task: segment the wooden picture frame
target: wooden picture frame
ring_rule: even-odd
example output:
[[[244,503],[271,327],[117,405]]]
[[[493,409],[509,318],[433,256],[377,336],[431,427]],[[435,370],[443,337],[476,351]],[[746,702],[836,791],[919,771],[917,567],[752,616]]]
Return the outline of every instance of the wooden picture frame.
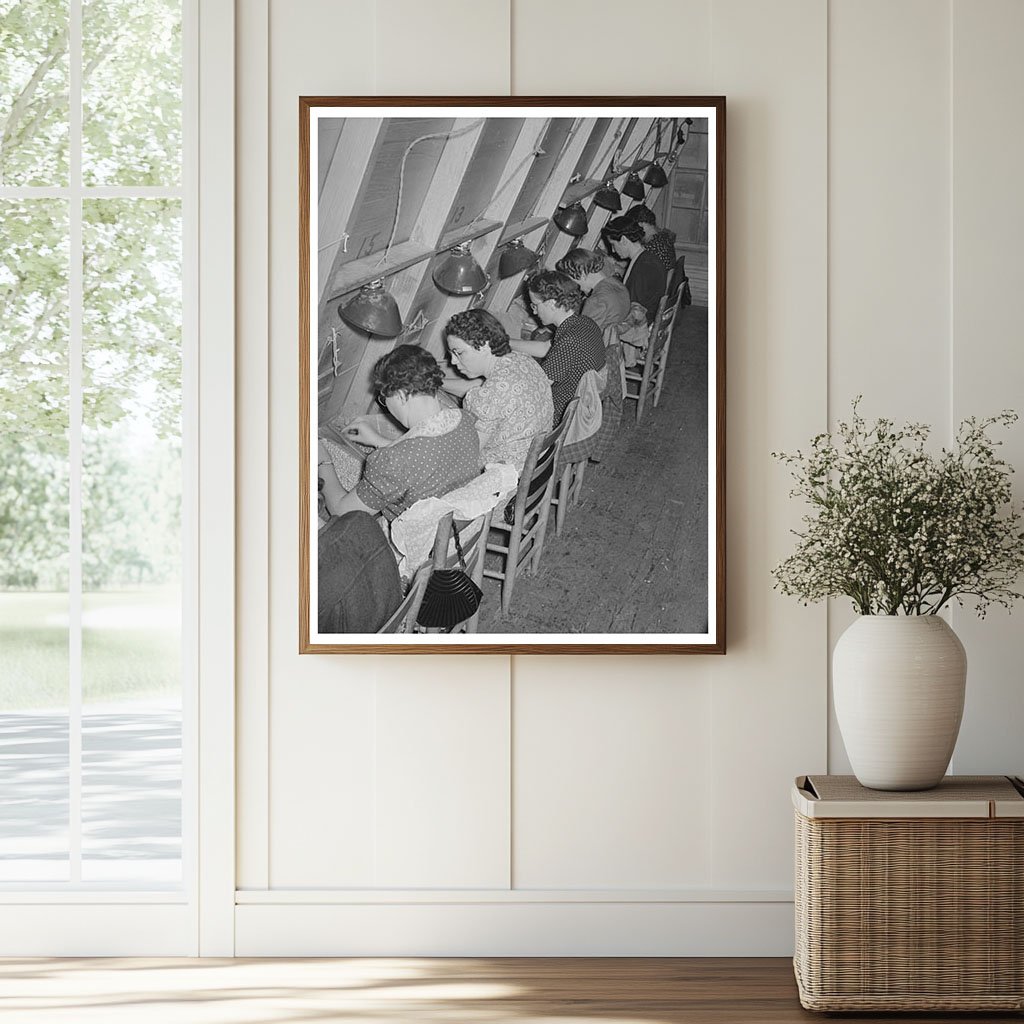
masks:
[[[724,97],[301,97],[299,101],[299,653],[725,653],[725,556],[726,146]],[[423,475],[420,455],[439,437],[456,438],[454,425],[479,424],[439,391],[384,390],[387,413],[374,414],[373,366],[397,345],[414,345],[438,363],[452,389],[467,388],[446,361],[445,325],[455,312],[482,307],[502,321],[514,346],[538,356],[520,261],[500,259],[517,238],[548,269],[579,244],[604,253],[606,268],[622,257],[633,316],[603,335],[608,367],[633,358],[618,428],[612,431],[617,372],[591,369],[611,451],[604,465],[580,460],[567,476],[562,463],[549,474],[555,505],[542,502],[550,529],[523,568],[541,571],[517,582],[483,579],[484,603],[466,632],[369,632],[396,603],[391,566],[379,551],[369,560],[367,544],[405,558],[403,615],[437,567],[457,565],[447,534],[433,545],[433,504],[406,511],[417,483],[395,482],[396,464]],[[606,222],[627,210],[608,210],[628,180],[657,220],[633,252]],[[632,271],[658,254],[669,280],[662,305],[652,312]],[[503,502],[479,523],[492,523],[488,573],[506,566]],[[394,401],[430,399],[430,420],[393,444],[403,428]],[[563,349],[570,298],[535,311]],[[349,570],[343,532],[362,527],[357,568]],[[549,358],[529,366],[513,352],[521,371],[557,377]],[[538,489],[524,485],[522,507],[540,521]],[[511,480],[494,468],[511,509],[516,510],[515,465]],[[623,337],[643,340],[645,308],[653,319],[646,347],[626,348]],[[522,476],[548,456],[540,441],[530,450]],[[558,633],[537,626],[545,606],[555,610]],[[366,516],[380,510],[386,529],[366,532]],[[585,328],[591,346],[595,316],[570,321]],[[570,433],[586,421],[569,407]],[[481,425],[478,439],[486,453],[491,436]],[[507,616],[501,613],[500,593],[512,596]],[[554,529],[560,513],[567,518],[566,534]],[[665,222],[679,226],[674,240],[663,231]],[[374,435],[377,451],[355,443]],[[654,408],[664,383],[669,402]],[[331,515],[355,507],[363,516]],[[470,552],[470,576],[481,571]]]

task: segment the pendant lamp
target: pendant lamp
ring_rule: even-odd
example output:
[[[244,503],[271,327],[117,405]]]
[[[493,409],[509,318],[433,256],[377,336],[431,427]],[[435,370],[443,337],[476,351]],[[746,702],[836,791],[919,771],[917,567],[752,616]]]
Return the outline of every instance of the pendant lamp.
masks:
[[[536,264],[539,258],[537,253],[525,246],[521,238],[513,238],[505,247],[499,259],[498,269],[499,277],[504,278],[511,277],[518,273],[532,269]]]
[[[386,290],[382,279],[375,279],[360,288],[356,296],[339,306],[338,312],[341,319],[353,328],[384,338],[392,338],[400,334],[403,328],[402,320],[396,301]]]
[[[613,212],[617,212],[621,210],[621,200],[619,192],[615,187],[611,180],[607,180],[598,191],[594,194],[594,203],[602,208]]]
[[[652,163],[648,169],[643,179],[644,183],[654,188],[660,188],[667,184],[668,179],[666,174],[662,167],[656,163]]]
[[[554,222],[559,228],[567,233],[578,237],[586,234],[588,227],[588,218],[580,202],[577,201],[568,206],[558,208],[553,217]]]
[[[621,190],[623,194],[631,198],[639,200],[643,200],[646,194],[646,190],[637,173],[631,172]]]
[[[468,242],[463,242],[452,248],[435,268],[432,274],[435,284],[442,290],[454,295],[466,295],[478,292],[488,285],[488,276],[473,255]]]

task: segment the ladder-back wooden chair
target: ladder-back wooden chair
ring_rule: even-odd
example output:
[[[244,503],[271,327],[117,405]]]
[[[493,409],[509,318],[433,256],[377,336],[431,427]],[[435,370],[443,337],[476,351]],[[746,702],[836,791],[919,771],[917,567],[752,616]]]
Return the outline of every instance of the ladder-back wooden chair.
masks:
[[[453,543],[453,523],[458,528],[460,541],[466,565],[465,572],[477,586],[481,586],[484,572],[484,556],[492,518],[492,510],[472,520],[455,521],[453,513],[449,512],[439,521],[433,550],[432,569],[450,569],[461,568],[457,551]],[[453,633],[477,633],[479,609],[473,616],[447,631]]]
[[[647,402],[652,397],[658,381],[659,374],[663,376],[664,364],[667,360],[667,347],[670,337],[668,329],[672,318],[674,306],[668,306],[667,294],[659,302],[642,364],[631,368],[623,368],[622,384],[623,388],[623,406],[628,401],[636,401],[636,422],[639,423],[642,419]]]
[[[561,536],[569,507],[579,502],[587,461],[587,457],[573,462],[561,463],[557,468],[557,478],[552,491],[551,503],[555,509],[555,519],[556,535]],[[563,417],[567,433],[573,423],[577,413],[579,399],[574,399],[567,407]]]
[[[507,615],[510,609],[515,581],[519,572],[532,573],[538,569],[544,542],[553,491],[556,480],[556,466],[568,423],[578,401],[574,397],[567,407],[560,422],[551,432],[534,437],[521,473],[513,507],[513,522],[509,524],[497,517],[492,519],[491,531],[506,534],[504,543],[487,542],[486,551],[500,556],[501,569],[484,568],[484,577],[501,580],[501,615]]]
[[[383,634],[412,633],[416,632],[416,622],[426,586],[433,568],[429,563],[420,567],[416,573],[402,602],[393,614],[380,628],[377,632]]]
[[[688,278],[685,271],[685,267],[686,255],[681,255],[677,259],[673,268],[669,275],[665,294],[674,295],[677,289],[682,289],[684,284],[688,284]]]
[[[672,339],[677,318],[682,302],[686,279],[682,278],[677,284],[670,300],[669,318],[666,329],[666,338],[663,351],[657,371],[654,389],[653,405],[657,407],[661,394],[666,368],[668,362]]]

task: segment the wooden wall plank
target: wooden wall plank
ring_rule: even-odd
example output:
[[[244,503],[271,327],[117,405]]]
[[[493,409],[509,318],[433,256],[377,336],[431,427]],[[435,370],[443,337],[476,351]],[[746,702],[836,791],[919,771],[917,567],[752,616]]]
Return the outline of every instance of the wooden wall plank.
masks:
[[[318,281],[322,315],[327,283],[339,264],[338,256],[345,258],[344,249],[348,247],[342,237],[347,231],[355,210],[357,197],[361,192],[367,167],[376,149],[382,119],[353,117],[345,119],[340,131],[323,180],[318,207],[317,263]]]
[[[949,435],[950,242],[949,39],[949,7],[919,0],[890,4],[882,0],[832,0],[829,16],[828,108],[829,112],[829,272],[828,393],[830,427],[849,417],[851,399],[863,394],[862,416],[918,420],[933,424],[940,438]],[[830,602],[829,643],[830,647],[855,618],[850,601]],[[834,720],[829,732],[829,771],[850,770],[842,739]]]
[[[331,163],[341,134],[345,119],[340,117],[338,118],[322,118],[318,125],[318,175],[317,179],[318,197],[322,196],[324,186]]]
[[[1024,155],[1024,136],[1008,122],[1009,105],[1024,95],[1024,66],[1020,59],[1020,42],[1024,35],[1024,6],[1015,0],[954,0],[952,7],[952,77],[953,81],[951,235],[952,264],[950,397],[952,426],[968,415],[985,416],[1009,407],[1024,415],[1024,362],[1020,340],[1020,298],[1024,291],[1024,263],[1019,250],[1024,232],[1024,195],[1020,186]],[[1019,620],[1024,611],[1019,602],[1011,616],[999,609],[979,621],[970,608],[952,610],[951,620],[968,653],[969,673],[964,719],[951,771],[1024,774],[1024,751],[1019,724],[1024,718],[1024,688],[1020,684],[1020,667],[1024,662],[1024,631]],[[1015,496],[1018,506],[1024,494],[1024,424],[996,434],[1004,444],[999,455],[1016,468]]]
[[[466,657],[455,655],[444,660],[443,672],[427,682],[413,674],[396,670],[377,680],[374,785],[375,877],[377,887],[508,888],[510,879],[509,750],[509,691],[505,656]]]
[[[818,0],[716,0],[712,59],[715,91],[728,96],[728,414],[727,527],[729,568],[727,590],[730,643],[727,658],[707,660],[712,700],[712,773],[716,795],[709,824],[714,853],[713,886],[778,884],[792,876],[792,812],[787,786],[799,772],[822,771],[826,760],[826,610],[821,604],[810,608],[771,593],[770,568],[790,551],[804,508],[790,497],[788,478],[768,452],[798,448],[827,426],[828,238],[828,73],[826,39],[828,11]]]

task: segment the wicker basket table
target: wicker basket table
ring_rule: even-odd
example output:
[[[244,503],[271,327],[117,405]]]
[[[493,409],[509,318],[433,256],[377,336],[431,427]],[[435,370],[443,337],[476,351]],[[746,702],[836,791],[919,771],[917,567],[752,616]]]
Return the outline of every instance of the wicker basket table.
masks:
[[[865,789],[851,776],[798,777],[792,793],[796,815],[795,949],[794,966],[802,1007],[821,1011],[1024,1010],[1024,783],[1007,777],[946,777],[937,789],[921,792],[884,792]]]

